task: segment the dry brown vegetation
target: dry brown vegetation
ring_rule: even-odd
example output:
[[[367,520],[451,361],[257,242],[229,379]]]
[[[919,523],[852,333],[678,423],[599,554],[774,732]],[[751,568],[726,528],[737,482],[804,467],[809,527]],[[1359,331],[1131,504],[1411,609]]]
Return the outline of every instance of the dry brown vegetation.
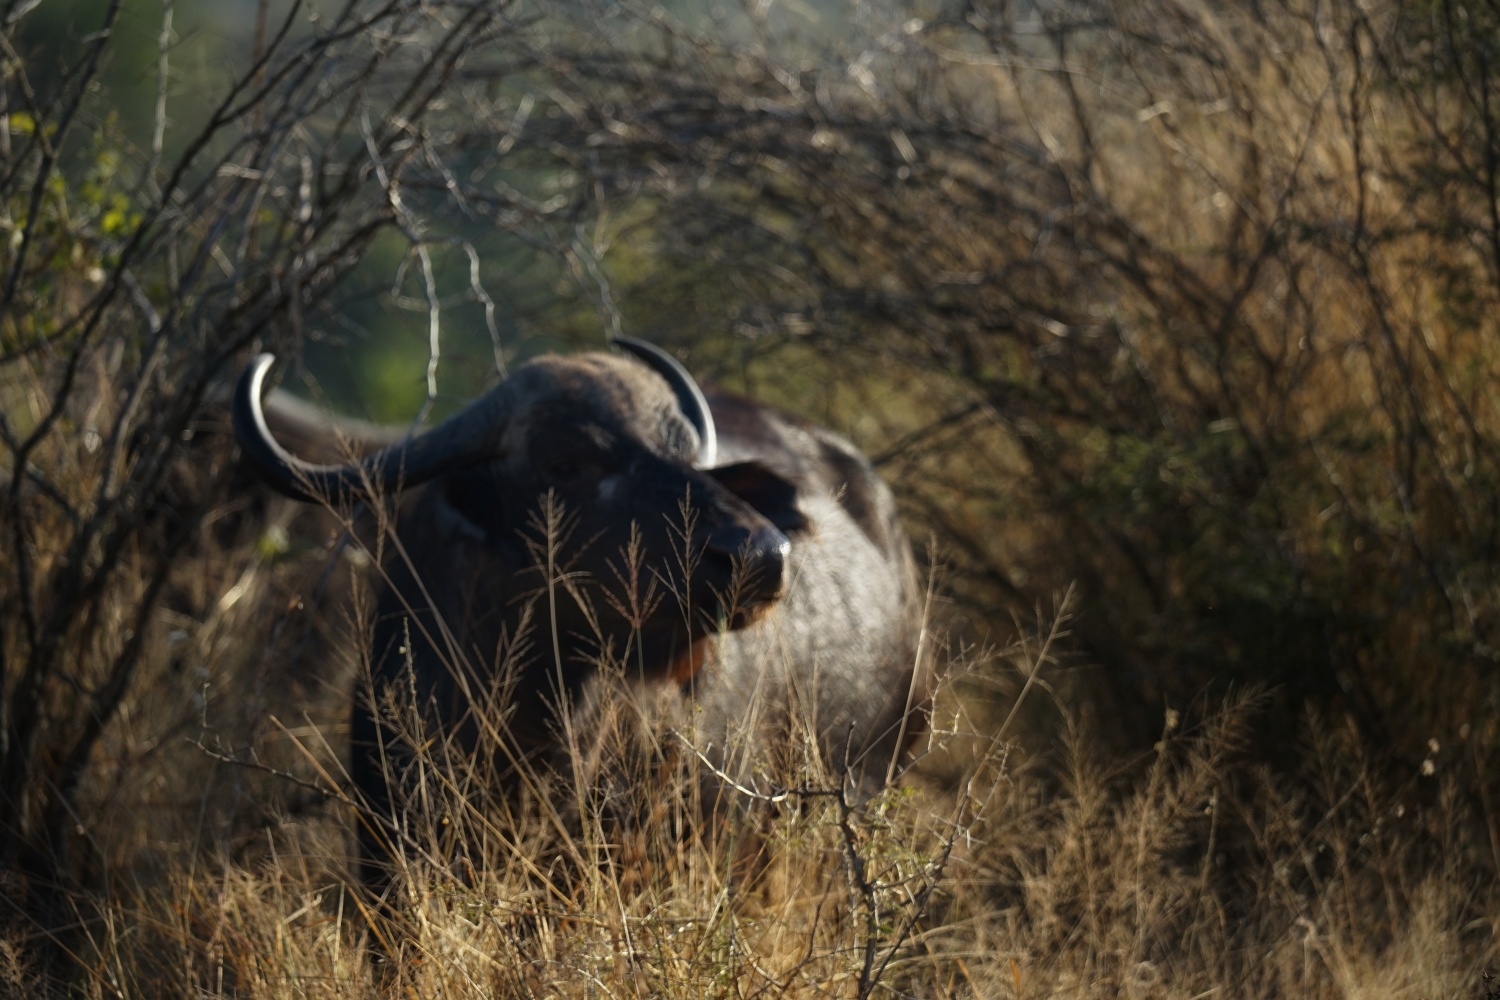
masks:
[[[357,3],[321,13],[271,6],[263,40],[201,132],[173,137],[160,102],[156,130],[131,144],[94,83],[113,36],[89,33],[56,69],[27,63],[24,4],[8,20],[0,141],[0,666],[0,992],[92,996],[1294,996],[1481,997],[1497,945],[1500,478],[1494,306],[1500,289],[1500,13],[1481,3],[1200,5],[1154,0],[1130,5],[964,3],[850,11],[834,25],[771,3],[677,20],[627,4],[533,16],[508,4]],[[405,776],[404,865],[384,903],[352,882],[346,856],[363,815],[343,776],[350,691],[359,694],[375,567],[330,514],[267,498],[236,463],[214,398],[252,349],[331,337],[373,268],[393,311],[414,310],[434,365],[469,307],[493,378],[518,356],[487,307],[526,296],[488,254],[502,236],[550,263],[558,301],[516,311],[515,330],[594,344],[600,327],[665,328],[698,371],[846,431],[874,455],[942,564],[944,686],[918,766],[865,802],[800,739],[756,749],[737,788],[694,753],[691,707],[608,677],[578,715],[561,759],[500,790],[493,753],[461,754],[437,733]],[[172,101],[170,20],[161,31],[161,93]],[[504,706],[479,705],[496,733]]]

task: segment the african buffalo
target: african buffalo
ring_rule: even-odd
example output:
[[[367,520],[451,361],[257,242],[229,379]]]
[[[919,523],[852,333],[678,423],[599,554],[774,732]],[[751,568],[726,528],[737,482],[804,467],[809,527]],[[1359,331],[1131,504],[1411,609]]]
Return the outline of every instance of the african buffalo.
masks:
[[[242,451],[270,486],[298,500],[346,502],[426,484],[401,513],[397,536],[402,557],[386,557],[388,579],[377,614],[374,657],[376,685],[406,679],[450,726],[466,712],[454,663],[490,665],[506,637],[514,638],[525,603],[565,570],[568,583],[536,602],[529,656],[510,687],[509,736],[520,753],[543,751],[555,741],[557,691],[575,698],[606,656],[649,680],[679,683],[702,705],[702,732],[719,741],[743,725],[750,705],[784,704],[793,694],[812,713],[828,763],[882,780],[903,736],[919,728],[905,720],[925,702],[925,678],[915,668],[919,616],[912,555],[888,488],[852,444],[824,429],[727,392],[703,392],[677,360],[643,340],[618,339],[623,356],[598,353],[534,359],[457,415],[428,431],[344,465],[314,465],[291,456],[271,434],[259,395],[272,356],[262,354],[244,373],[235,392],[232,417]],[[391,743],[368,706],[354,711],[352,775],[377,810],[388,806],[386,779],[370,748]],[[562,513],[554,534],[560,560],[550,572],[544,525],[547,506]],[[786,729],[764,710],[754,720],[769,740]],[[630,584],[632,544],[640,570]]]

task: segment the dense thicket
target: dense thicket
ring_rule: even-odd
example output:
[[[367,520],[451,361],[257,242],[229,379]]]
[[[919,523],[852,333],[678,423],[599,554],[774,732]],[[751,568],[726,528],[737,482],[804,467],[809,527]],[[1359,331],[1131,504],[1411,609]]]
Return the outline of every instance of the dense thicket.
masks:
[[[49,5],[9,4],[0,25],[0,714],[0,985],[272,996],[290,980],[350,996],[421,986],[522,994],[613,989],[788,993],[883,990],[873,964],[910,992],[1313,995],[1461,989],[1494,955],[1499,475],[1495,301],[1500,290],[1500,13],[1484,3],[935,3],[826,10],[763,1],[732,10],[350,0],[336,9],[269,3],[209,76],[179,77],[173,8],[80,3],[61,43]],[[344,912],[339,763],[348,691],[364,650],[371,571],[331,518],[259,494],[236,464],[219,407],[227,380],[257,348],[307,361],[299,380],[404,416],[451,407],[539,349],[598,344],[620,330],[675,346],[696,372],[846,431],[875,457],[940,565],[958,692],[943,695],[924,798],[898,788],[862,813],[833,795],[743,819],[722,841],[683,835],[703,776],[662,730],[621,750],[637,781],[578,782],[572,827],[538,804],[465,793],[421,822],[484,863],[466,882],[438,867],[408,874],[409,909],[360,925]],[[1076,580],[1071,631],[1009,672],[988,651]],[[383,979],[364,928],[420,941],[410,982]],[[1033,771],[1016,772],[997,725],[1028,688]],[[628,815],[673,815],[676,832],[606,823],[603,801]],[[435,755],[417,763],[437,784],[477,772]],[[142,92],[143,71],[156,102],[118,115],[119,94]],[[1266,697],[1214,710],[1248,688]]]
[[[221,432],[223,388],[253,346],[294,345],[378,236],[421,228],[392,178],[423,151],[421,121],[445,100],[459,61],[511,34],[504,4],[453,8],[354,2],[315,18],[300,3],[262,14],[251,51],[240,51],[221,86],[192,109],[203,125],[168,137],[172,6],[161,8],[156,112],[143,136],[123,133],[99,79],[117,41],[122,8],[118,0],[91,14],[88,32],[39,51],[24,30],[33,5],[10,5],[2,33],[10,51],[0,92],[0,228],[8,234],[0,261],[0,521],[5,539],[0,567],[0,869],[7,873],[9,903],[49,928],[70,923],[67,899],[83,878],[107,877],[113,847],[82,821],[89,795],[131,779],[131,765],[192,734],[195,713],[207,729],[211,678],[200,665],[255,576],[255,558],[212,558],[265,525],[244,526],[245,482]],[[268,675],[261,674],[239,732],[264,726]],[[131,730],[130,718],[162,711],[150,733]],[[226,598],[218,582],[237,575],[244,586]]]
[[[1099,697],[1127,743],[1143,738],[1166,708],[1235,686],[1272,686],[1269,745],[1287,747],[1307,706],[1349,716],[1413,768],[1426,756],[1428,739],[1463,740],[1487,757],[1495,749],[1497,532],[1496,294],[1500,287],[1500,119],[1495,104],[1496,12],[1483,4],[1445,3],[1229,5],[960,2],[927,9],[854,48],[778,46],[769,26],[758,42],[730,48],[685,31],[577,57],[558,79],[586,81],[571,116],[537,124],[559,143],[587,132],[573,156],[602,212],[618,204],[623,314],[682,323],[681,341],[729,379],[840,421],[876,453],[918,526],[935,534],[970,624],[994,632],[1072,579],[1086,594],[1078,626],[1084,687]]]

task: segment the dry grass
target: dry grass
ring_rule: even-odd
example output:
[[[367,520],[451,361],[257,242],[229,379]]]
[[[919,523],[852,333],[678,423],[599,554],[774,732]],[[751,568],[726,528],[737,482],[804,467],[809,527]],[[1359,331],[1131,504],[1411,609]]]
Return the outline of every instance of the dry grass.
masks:
[[[77,923],[53,940],[67,943],[71,960],[45,955],[46,939],[38,927],[14,929],[4,951],[6,982],[17,988],[47,979],[93,997],[601,996],[1456,997],[1474,994],[1479,974],[1494,959],[1496,898],[1488,845],[1460,792],[1463,761],[1439,752],[1423,781],[1392,788],[1353,731],[1307,721],[1304,775],[1292,782],[1243,760],[1243,740],[1257,713],[1257,698],[1169,714],[1157,745],[1130,762],[1096,758],[1083,714],[1062,737],[1062,765],[1032,763],[1007,737],[1017,713],[994,719],[970,693],[974,684],[1009,685],[1044,698],[1067,643],[1068,599],[1014,645],[1002,651],[953,651],[925,755],[901,780],[868,800],[858,800],[811,750],[811,739],[758,750],[737,786],[693,750],[693,713],[675,694],[604,678],[570,721],[567,751],[553,767],[527,770],[523,789],[504,793],[493,772],[502,756],[483,734],[471,753],[440,732],[414,740],[422,720],[395,693],[385,706],[410,739],[427,747],[398,775],[404,850],[384,901],[359,888],[347,866],[354,824],[363,820],[342,775],[338,723],[290,728],[268,709],[258,730],[227,729],[178,738],[156,757],[122,756],[110,790],[91,786],[79,811],[96,836],[111,816],[136,818],[94,887],[71,897]],[[242,596],[262,617],[239,621],[242,635],[274,631],[285,581],[327,557],[269,564],[240,552],[265,578],[263,597]],[[232,644],[199,643],[216,685],[253,684],[264,668]],[[159,698],[128,713],[136,733],[171,731],[180,709]],[[151,779],[201,801],[207,821],[162,806]],[[303,695],[314,714],[337,720],[346,696],[334,687]],[[242,585],[246,576],[223,575],[220,595]],[[306,798],[311,785],[329,791],[320,806]]]
[[[315,75],[279,77],[229,124],[283,123],[253,141],[211,134],[180,176],[152,155],[139,180],[116,177],[101,153],[86,183],[64,173],[38,136],[66,137],[72,96],[93,92],[82,69],[2,149],[6,226],[33,239],[0,247],[12,286],[0,302],[0,722],[0,992],[109,997],[440,996],[1447,997],[1479,996],[1500,935],[1500,842],[1494,809],[1500,452],[1494,403],[1497,228],[1490,13],[1458,4],[1204,6],[1160,0],[1143,6],[1059,5],[1052,21],[989,2],[938,13],[802,73],[803,47],[733,51],[644,15],[635,29],[672,44],[611,44],[528,34],[501,7],[368,5],[346,48],[275,50],[273,71],[318,58],[348,102],[322,118]],[[915,514],[950,546],[960,610],[925,756],[892,786],[859,799],[802,738],[751,748],[736,788],[695,753],[691,707],[606,674],[573,719],[559,759],[505,784],[495,781],[504,704],[480,703],[480,751],[430,731],[395,782],[408,792],[389,833],[404,845],[390,896],[373,900],[349,874],[360,810],[344,777],[350,699],[367,656],[370,560],[328,539],[337,519],[264,498],[241,474],[207,398],[256,340],[296,341],[381,231],[405,240],[397,286],[447,240],[475,301],[487,301],[455,219],[468,212],[555,251],[611,321],[701,313],[701,358],[797,403],[829,372],[844,380],[819,417],[862,434]],[[996,651],[964,637],[1005,633],[1009,612],[1076,577],[1082,592]],[[445,54],[502,41],[514,46],[450,79]],[[444,300],[436,277],[410,297],[437,337]],[[568,175],[531,198],[504,178]],[[421,725],[397,692],[384,703],[396,726]],[[113,218],[128,189],[144,214]]]

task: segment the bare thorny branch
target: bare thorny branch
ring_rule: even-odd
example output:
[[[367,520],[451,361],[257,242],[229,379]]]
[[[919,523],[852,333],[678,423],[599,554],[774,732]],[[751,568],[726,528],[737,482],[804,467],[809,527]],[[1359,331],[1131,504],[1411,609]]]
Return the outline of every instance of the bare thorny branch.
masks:
[[[294,2],[193,135],[171,134],[167,59],[173,31],[171,3],[163,11],[149,151],[124,224],[91,233],[94,217],[69,207],[71,177],[63,166],[80,145],[72,127],[85,109],[120,7],[112,3],[76,66],[64,73],[55,96],[38,95],[14,49],[18,18],[0,32],[18,70],[3,87],[19,91],[31,120],[26,141],[13,144],[0,169],[5,216],[18,220],[19,239],[5,256],[4,294],[0,296],[0,435],[10,472],[3,486],[10,584],[1,595],[0,654],[7,669],[0,681],[0,799],[4,833],[0,862],[66,871],[68,802],[114,714],[132,695],[132,679],[177,558],[220,497],[232,465],[219,460],[191,504],[175,498],[177,469],[206,404],[217,397],[228,369],[252,343],[296,343],[304,315],[339,285],[380,231],[392,227],[412,238],[431,297],[435,283],[426,248],[431,241],[459,245],[470,259],[471,297],[485,304],[498,366],[503,366],[492,301],[481,284],[478,250],[463,237],[444,235],[399,193],[412,136],[450,88],[461,61],[505,32],[505,3],[436,7],[352,0],[305,31],[306,9]],[[44,246],[86,237],[100,246],[94,277],[81,272],[82,306],[46,298]],[[107,428],[87,451],[75,451],[73,434],[90,401]],[[82,652],[98,643],[120,645],[96,676]],[[440,334],[434,298],[429,386],[433,390]],[[128,594],[127,559],[150,583],[135,597]],[[66,517],[59,532],[37,496]],[[346,125],[362,122],[362,141],[350,143]],[[125,627],[103,629],[118,604]],[[40,411],[26,416],[22,400],[40,402]]]

